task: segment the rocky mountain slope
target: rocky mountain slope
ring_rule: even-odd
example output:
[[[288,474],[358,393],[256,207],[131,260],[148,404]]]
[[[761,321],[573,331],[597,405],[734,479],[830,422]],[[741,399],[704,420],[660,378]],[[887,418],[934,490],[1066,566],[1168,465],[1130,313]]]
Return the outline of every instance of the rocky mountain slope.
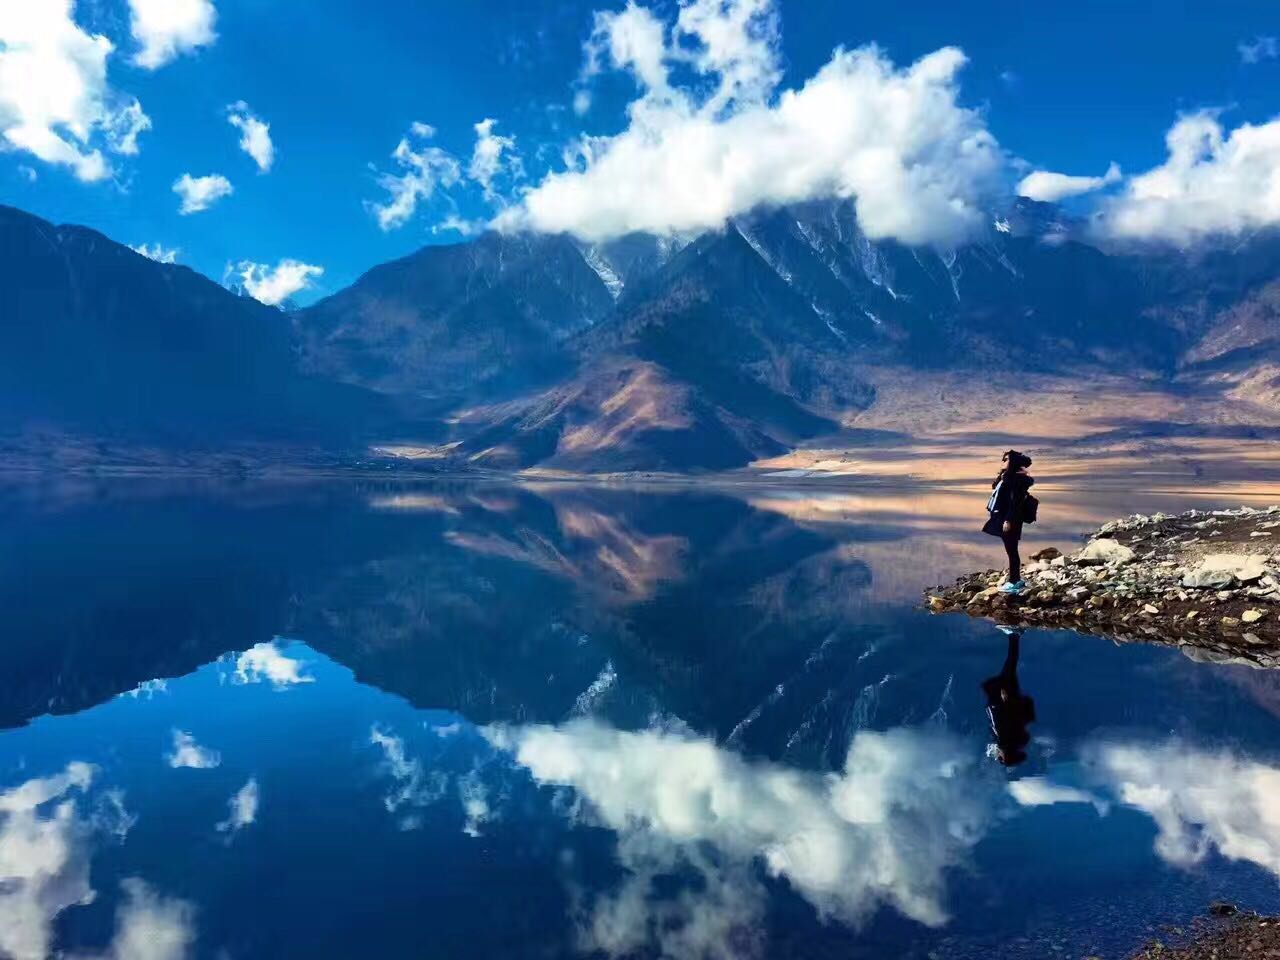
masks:
[[[460,446],[462,456],[504,463],[599,470],[715,468],[740,465],[858,420],[887,387],[900,396],[915,382],[983,383],[1049,377],[1076,382],[1086,396],[1091,383],[1128,379],[1140,393],[1153,389],[1186,399],[1280,408],[1279,367],[1273,363],[1269,284],[1280,270],[1280,249],[1271,237],[1194,252],[1106,249],[1091,243],[1086,229],[1047,205],[1021,201],[974,243],[955,251],[916,250],[866,239],[847,204],[823,203],[757,213],[684,246],[664,262],[632,271],[617,291],[617,304],[609,314],[563,344],[577,355],[575,373],[512,403],[472,411],[483,429]],[[1024,395],[1008,409],[1034,413],[1035,403]],[[1109,414],[1118,423],[1128,415],[1123,403]],[[1252,318],[1247,335],[1240,330],[1240,311]]]
[[[432,247],[370,270],[351,287],[306,309],[284,313],[233,294],[182,267],[154,263],[90,230],[49,224],[15,210],[1,208],[0,393],[10,425],[67,424],[87,434],[132,432],[164,445],[197,436],[215,443],[246,436],[310,437],[331,446],[410,438],[448,465],[585,471],[726,469],[780,454],[864,417],[886,391],[901,398],[917,380],[983,383],[1023,375],[1091,383],[1119,377],[1184,395],[1279,407],[1280,238],[1264,235],[1187,252],[1108,248],[1055,207],[1023,200],[993,215],[982,236],[956,250],[911,248],[865,237],[849,201],[824,201],[758,211],[703,236],[672,239],[635,235],[597,245],[567,237],[486,234],[465,243]],[[429,411],[435,427],[404,411]]]
[[[1213,313],[1204,333],[1181,358],[1180,379],[1185,382],[1274,409],[1280,409],[1280,281],[1270,281],[1221,311]]]
[[[457,455],[464,461],[512,468],[538,465],[576,470],[711,469],[739,466],[827,432],[876,401],[873,367],[978,371],[1011,368],[1087,376],[1100,371],[1169,377],[1194,326],[1183,316],[1149,309],[1152,268],[1146,261],[1087,244],[1083,228],[1047,205],[1020,201],[972,244],[954,251],[924,250],[868,239],[858,227],[852,204],[835,200],[760,211],[684,243],[637,236],[591,247],[565,238],[484,237],[472,243],[428,250],[368,273],[356,286],[296,316],[308,368],[376,389],[422,391],[460,410]]]
[[[12,208],[0,207],[0,431],[9,434],[41,430],[156,447],[221,449],[245,442],[341,447],[361,444],[370,430],[395,429],[400,417],[393,400],[362,388],[301,376],[285,314],[236,295],[188,268],[154,262],[90,229],[52,224]]]
[[[295,326],[307,371],[388,393],[418,394],[447,401],[498,393],[549,381],[573,369],[565,341],[603,318],[615,304],[608,287],[574,244],[564,237],[505,237],[489,233],[471,243],[428,247],[402,259],[373,268],[349,288],[296,315]]]

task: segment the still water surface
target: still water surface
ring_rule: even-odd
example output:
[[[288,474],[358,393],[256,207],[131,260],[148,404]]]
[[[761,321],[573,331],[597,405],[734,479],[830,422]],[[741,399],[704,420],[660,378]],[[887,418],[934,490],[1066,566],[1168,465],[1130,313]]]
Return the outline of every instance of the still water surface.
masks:
[[[1175,650],[1035,630],[1021,639],[1016,691],[1035,701],[1023,762],[1009,768],[995,759],[983,681],[1013,682],[1009,639],[988,624],[918,611],[921,588],[999,558],[999,545],[976,533],[982,492],[633,491],[483,486],[406,489],[290,488],[175,492],[136,485],[5,497],[0,541],[0,957],[282,958],[421,957],[1119,957],[1162,923],[1183,923],[1216,897],[1274,912],[1280,906],[1280,684],[1272,673],[1192,661]],[[1064,544],[1094,521],[1134,507],[1171,509],[1191,502],[1174,494],[1134,506],[1099,497],[1046,503],[1039,542]]]

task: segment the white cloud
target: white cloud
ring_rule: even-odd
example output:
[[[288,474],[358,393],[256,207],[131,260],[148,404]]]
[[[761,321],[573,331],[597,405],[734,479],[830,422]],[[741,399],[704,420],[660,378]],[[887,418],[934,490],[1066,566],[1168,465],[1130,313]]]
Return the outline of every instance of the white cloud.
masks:
[[[305,673],[305,662],[287,656],[275,641],[259,643],[237,657],[233,682],[237,684],[252,684],[266,681],[278,688],[313,682],[315,678]]]
[[[1170,864],[1187,868],[1200,862],[1214,849],[1229,859],[1251,862],[1280,877],[1280,768],[1242,758],[1230,752],[1198,750],[1173,741],[1162,745],[1140,744],[1115,744],[1092,748],[1087,755],[1093,768],[1118,796],[1119,802],[1149,814],[1158,828],[1155,851]]]
[[[191,955],[195,939],[195,910],[193,905],[181,899],[158,896],[145,882],[137,878],[125,878],[121,884],[126,897],[117,911],[115,936],[100,960],[183,960]]]
[[[95,841],[101,838],[123,839],[134,820],[123,809],[120,791],[109,790],[102,794],[95,810],[87,813],[79,809],[97,774],[94,766],[72,761],[61,774],[32,780],[0,794],[0,941],[0,954],[13,960],[40,960],[65,954],[53,943],[57,916],[70,907],[92,903],[97,896],[90,883],[90,855]],[[183,901],[158,897],[141,880],[130,878],[121,882],[124,898],[117,912],[115,933],[106,952],[89,957],[77,954],[80,960],[179,960],[188,956],[194,939],[194,909]]]
[[[434,127],[415,121],[406,136],[401,139],[391,156],[401,170],[400,174],[383,173],[378,176],[377,184],[388,192],[390,198],[384,203],[366,202],[366,207],[374,216],[380,228],[385,231],[400,227],[413,216],[419,203],[430,199],[438,188],[448,188],[457,184],[461,178],[461,167],[457,160],[443,149],[422,143],[435,135]]]
[[[140,134],[152,128],[151,119],[143,112],[140,102],[135,100],[106,115],[103,125],[109,147],[114,152],[129,156],[136,156],[139,152],[137,139]]]
[[[855,926],[886,905],[921,923],[938,926],[946,921],[946,872],[961,862],[1007,799],[995,768],[981,763],[960,741],[940,731],[908,730],[857,733],[842,774],[829,776],[746,760],[708,740],[658,731],[622,732],[592,720],[576,720],[559,727],[488,728],[484,734],[498,747],[514,750],[516,760],[541,784],[574,788],[589,821],[618,832],[619,858],[640,888],[601,898],[582,923],[586,946],[615,954],[633,951],[655,936],[665,956],[701,956],[707,943],[741,922],[722,913],[761,900],[750,879],[755,862],[786,881],[822,914]],[[677,873],[682,866],[701,872],[710,901],[690,890],[679,913],[650,924],[653,904],[648,885],[656,875]],[[727,939],[711,955],[725,956]]]
[[[171,264],[175,263],[180,250],[176,248],[164,248],[161,244],[149,245],[145,243],[135,246],[131,245],[131,249],[143,256],[160,263]],[[164,689],[165,680],[146,681],[146,683],[155,683],[160,684],[160,689]]]
[[[1092,805],[1100,815],[1105,815],[1109,809],[1109,803],[1104,799],[1079,788],[1055,783],[1043,777],[1029,776],[1010,782],[1008,789],[1010,794],[1021,807],[1032,807],[1052,805],[1062,803]]]
[[[676,38],[685,59],[689,60],[700,74],[719,76],[719,85],[703,108],[715,113],[736,101],[752,105],[761,103],[771,95],[782,75],[777,48],[780,32],[780,20],[772,0],[693,0],[681,7],[676,24]]]
[[[200,746],[190,733],[175,729],[173,733],[173,748],[166,758],[170,768],[210,769],[218,767],[221,762],[221,754],[217,751]]]
[[[388,812],[395,814],[404,807],[419,808],[430,806],[443,798],[447,788],[447,777],[439,771],[426,772],[420,760],[408,756],[402,739],[375,726],[370,729],[370,743],[380,748],[384,756],[383,768],[391,777],[394,785],[384,798],[384,805]],[[399,827],[404,830],[415,829],[421,824],[417,815],[411,812],[399,817]]]
[[[1018,194],[1034,200],[1053,203],[1068,197],[1090,193],[1119,182],[1122,178],[1119,166],[1112,162],[1103,176],[1077,176],[1042,170],[1033,171],[1021,180],[1017,187]]]
[[[770,0],[694,0],[681,8],[677,21],[669,30],[646,8],[630,3],[622,12],[598,14],[586,53],[585,82],[607,66],[633,74],[641,93],[628,109],[628,128],[614,136],[585,137],[576,144],[570,169],[550,174],[496,220],[500,228],[571,232],[593,242],[639,230],[667,235],[711,229],[756,206],[836,196],[853,198],[863,230],[872,238],[895,238],[909,244],[955,244],[985,223],[987,197],[1002,187],[1006,158],[978,112],[960,106],[956,76],[967,59],[957,48],[943,48],[901,69],[875,47],[836,51],[828,63],[799,88],[779,90],[778,19]]]
[[[481,835],[480,828],[492,819],[493,812],[490,806],[488,789],[480,777],[479,771],[474,769],[458,779],[457,786],[460,801],[465,818],[463,829],[465,835],[475,838]]]
[[[481,186],[485,198],[491,202],[499,201],[499,195],[495,187],[495,181],[504,174],[513,182],[522,178],[524,174],[523,162],[515,152],[515,138],[495,134],[493,130],[496,120],[486,118],[474,126],[477,138],[468,170],[468,176]]]
[[[250,296],[262,303],[273,306],[278,305],[297,293],[311,285],[312,278],[324,275],[323,267],[308,264],[292,259],[281,259],[273,269],[267,265],[243,261],[237,267],[242,285]],[[259,647],[275,647],[271,644],[260,644]]]
[[[168,680],[164,678],[156,678],[140,682],[134,689],[127,691],[124,695],[136,699],[144,697],[149,700],[160,694],[168,694]],[[139,247],[132,247],[136,252],[154,259],[160,259],[147,251],[147,245],[143,244]],[[154,248],[156,252],[164,253],[158,244]],[[173,262],[169,260],[161,260],[161,262]]]
[[[229,812],[227,819],[218,823],[215,828],[220,832],[234,833],[255,823],[260,800],[260,792],[256,779],[251,778],[228,801]]]
[[[431,227],[431,232],[436,235],[448,232],[455,232],[464,237],[472,236],[482,231],[485,227],[485,222],[476,220],[468,220],[455,213],[451,213],[438,223]]]
[[[593,31],[586,45],[582,79],[589,80],[601,72],[609,63],[631,71],[645,88],[663,95],[668,89],[666,30],[662,22],[646,8],[629,1],[622,11],[595,12]]]
[[[1232,235],[1280,224],[1280,117],[1259,125],[1243,124],[1228,133],[1212,110],[1182,116],[1166,134],[1168,157],[1164,164],[1129,179],[1123,192],[1103,205],[1100,227],[1111,236],[1187,244],[1211,235]]]
[[[8,148],[24,151],[47,163],[66,166],[82,181],[91,182],[109,177],[112,172],[103,150],[127,155],[138,153],[137,136],[152,125],[139,102],[112,89],[107,80],[107,59],[115,47],[105,36],[89,34],[76,25],[72,0],[42,0],[38,2],[0,2],[0,133]]]
[[[26,165],[19,165],[17,168],[19,175],[30,183],[34,183],[38,180],[38,175],[35,169]]]
[[[62,773],[51,777],[33,779],[0,794],[0,813],[10,814],[30,811],[74,789],[83,791],[91,784],[96,771],[92,765],[81,762],[71,762]],[[12,848],[0,846],[0,851],[6,851]]]
[[[194,178],[189,173],[185,173],[172,184],[173,191],[181,198],[179,213],[185,215],[205,210],[218,200],[233,193],[233,188],[228,179],[218,173]]]
[[[254,115],[244,100],[228,106],[228,122],[241,132],[240,148],[254,160],[261,172],[268,172],[274,163],[275,149],[269,133],[270,125]]]
[[[1256,64],[1265,59],[1275,59],[1280,57],[1280,41],[1274,36],[1258,36],[1252,42],[1242,41],[1237,46],[1241,61],[1246,64]]]
[[[175,59],[180,55],[211,44],[218,38],[215,31],[216,11],[211,0],[129,0],[132,18],[131,31],[140,48],[132,60],[136,65],[153,70]]]
[[[84,763],[70,763],[61,774],[32,780],[0,794],[0,878],[0,954],[18,960],[42,960],[53,955],[53,928],[55,917],[70,906],[91,902],[95,895],[89,881],[88,841],[93,825],[77,813],[74,793],[84,794],[96,775],[93,767]],[[41,808],[48,804],[54,805],[42,814]]]

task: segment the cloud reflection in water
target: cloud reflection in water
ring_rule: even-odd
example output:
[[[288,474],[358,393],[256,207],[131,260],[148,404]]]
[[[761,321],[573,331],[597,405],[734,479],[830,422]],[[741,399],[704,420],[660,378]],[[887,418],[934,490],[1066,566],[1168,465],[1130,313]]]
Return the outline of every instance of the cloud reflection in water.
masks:
[[[91,805],[88,795],[99,771],[90,764],[71,761],[60,774],[27,781],[0,794],[0,955],[19,960],[41,960],[54,955],[54,928],[57,917],[71,907],[90,904],[97,898],[90,881],[90,859],[94,844],[103,837],[122,841],[134,821],[125,812],[120,791],[107,791]],[[105,953],[76,955],[82,960],[180,960],[188,956],[195,937],[194,910],[187,902],[157,895],[139,878],[126,878],[120,882],[124,897],[117,911],[115,933]]]
[[[287,656],[282,650],[278,640],[259,643],[237,656],[232,682],[240,685],[270,682],[277,690],[298,684],[314,682],[314,677],[306,673],[304,662]]]
[[[228,801],[228,818],[215,826],[218,831],[233,835],[242,829],[255,823],[260,801],[260,790],[256,779],[250,778]]]
[[[380,749],[383,755],[382,766],[393,782],[383,801],[387,811],[398,816],[398,824],[401,830],[418,829],[422,824],[421,818],[413,809],[432,805],[443,797],[447,789],[447,777],[438,770],[426,771],[420,759],[409,757],[403,739],[393,733],[375,726],[370,729],[369,742]],[[404,814],[399,812],[406,807]]]
[[[753,934],[764,908],[765,894],[756,864],[786,881],[824,916],[857,927],[883,905],[930,926],[946,922],[945,873],[964,859],[1008,797],[1002,779],[958,739],[940,730],[912,729],[858,733],[840,775],[805,772],[770,763],[748,761],[710,741],[683,733],[618,731],[593,720],[576,720],[562,726],[490,727],[486,733],[493,745],[510,750],[538,783],[573,788],[581,802],[574,815],[618,833],[618,856],[627,875],[620,891],[586,900],[581,921],[582,946],[618,956],[655,941],[664,954],[678,957],[727,956],[754,951]],[[697,884],[660,903],[653,882],[660,876],[696,873]]]
[[[173,748],[166,758],[167,762],[171,768],[213,769],[221,765],[221,755],[219,751],[201,746],[190,732],[173,729]]]
[[[1122,743],[1091,746],[1084,755],[1096,775],[1116,796],[1121,803],[1150,815],[1158,830],[1154,848],[1163,859],[1174,866],[1189,867],[1202,862],[1214,848],[1225,858],[1252,862],[1280,878],[1280,768],[1241,757],[1228,750],[1207,751],[1172,740],[1161,745]]]

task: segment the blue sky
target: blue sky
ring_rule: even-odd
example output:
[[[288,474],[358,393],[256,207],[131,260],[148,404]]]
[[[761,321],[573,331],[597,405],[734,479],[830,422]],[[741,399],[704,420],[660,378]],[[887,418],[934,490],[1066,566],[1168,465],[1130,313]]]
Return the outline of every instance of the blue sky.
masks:
[[[605,61],[595,76],[583,79],[585,51],[599,11],[621,11],[623,4],[604,0],[478,0],[474,2],[314,0],[304,5],[258,0],[211,0],[216,19],[204,38],[139,64],[130,0],[79,0],[71,10],[76,27],[112,41],[104,80],[118,104],[136,98],[151,124],[137,135],[137,153],[107,154],[113,175],[83,183],[68,165],[48,162],[14,145],[0,155],[0,200],[58,222],[85,223],[122,242],[177,248],[177,260],[215,278],[242,261],[272,266],[287,258],[324,269],[297,298],[306,301],[341,288],[370,266],[435,242],[457,242],[459,233],[437,228],[449,213],[464,221],[484,221],[563,166],[562,150],[580,134],[617,135],[632,123],[624,110],[644,93],[625,63]],[[1265,39],[1245,58],[1238,45],[1280,35],[1280,12],[1273,3],[960,3],[862,4],[808,0],[752,1],[768,16],[779,76],[762,96],[767,108],[785,90],[801,87],[831,60],[834,48],[877,44],[897,69],[946,46],[960,47],[968,59],[947,87],[1012,163],[998,175],[1015,180],[1030,168],[1097,177],[1114,161],[1130,176],[1166,162],[1165,135],[1181,114],[1214,107],[1227,134],[1242,123],[1263,124],[1280,114],[1280,60]],[[431,144],[456,160],[459,182],[418,206],[404,222],[383,230],[369,205],[388,201],[378,174],[404,172],[390,154],[405,136],[415,154]],[[491,203],[467,171],[476,140],[475,123],[494,118],[494,133],[514,137],[524,176],[502,167]],[[275,157],[267,173],[241,148],[226,109],[240,100],[268,125]],[[201,211],[182,216],[172,184],[183,174],[225,176],[233,191]],[[0,69],[0,127],[15,109],[14,72]],[[670,77],[695,89],[708,75],[702,67],[675,64]],[[679,3],[645,4],[654,23],[675,24]],[[544,217],[532,203],[533,223],[577,228],[572,215]],[[934,237],[887,221],[883,235]],[[0,40],[14,50],[13,29],[0,12]],[[430,140],[408,133],[416,121],[436,129]],[[590,109],[574,112],[575,93],[590,92]],[[617,223],[632,223],[630,211],[619,210]],[[974,183],[995,174],[985,169],[973,173]]]

